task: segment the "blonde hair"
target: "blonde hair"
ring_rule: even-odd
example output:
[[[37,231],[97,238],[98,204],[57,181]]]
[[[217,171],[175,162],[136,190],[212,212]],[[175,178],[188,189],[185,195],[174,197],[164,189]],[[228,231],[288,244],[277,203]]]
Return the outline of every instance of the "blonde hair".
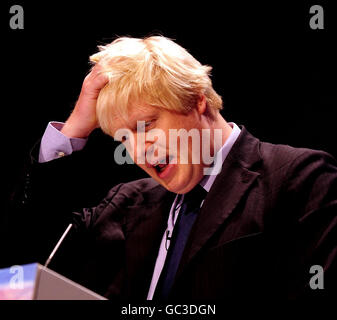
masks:
[[[183,48],[168,38],[161,36],[152,36],[143,39],[126,37],[117,38],[110,44],[103,46],[99,46],[99,52],[90,57],[91,62],[99,64],[103,73],[108,76],[109,82],[100,92],[97,102],[97,117],[102,130],[109,134],[112,123],[112,108],[116,108],[127,120],[127,112],[131,102],[144,102],[151,105],[186,114],[196,106],[201,94],[205,95],[209,115],[222,108],[222,98],[214,91],[210,77],[211,66],[203,65]]]

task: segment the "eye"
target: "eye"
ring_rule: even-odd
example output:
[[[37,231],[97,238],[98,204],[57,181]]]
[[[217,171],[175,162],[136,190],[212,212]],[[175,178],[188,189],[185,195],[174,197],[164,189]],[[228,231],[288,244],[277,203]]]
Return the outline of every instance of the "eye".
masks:
[[[155,119],[151,119],[153,120],[145,121],[145,128],[149,128],[153,126],[155,121]]]

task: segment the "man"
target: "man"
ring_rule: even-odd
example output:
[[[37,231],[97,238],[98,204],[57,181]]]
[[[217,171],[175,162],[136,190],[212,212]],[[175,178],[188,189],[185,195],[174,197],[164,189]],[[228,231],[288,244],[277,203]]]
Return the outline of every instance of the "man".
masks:
[[[34,172],[29,180],[33,186],[44,185],[51,171],[45,169],[50,162],[55,167],[66,158],[70,159],[84,146],[89,135],[98,127],[112,137],[121,141],[136,164],[152,177],[116,185],[101,202],[93,207],[69,213],[67,209],[53,220],[73,223],[78,235],[82,234],[89,244],[78,271],[82,275],[77,280],[109,298],[171,300],[193,300],[273,298],[292,299],[314,296],[326,296],[335,290],[336,262],[336,239],[332,236],[336,229],[337,191],[337,162],[329,155],[322,152],[260,142],[244,128],[228,122],[219,114],[222,104],[221,98],[213,89],[209,75],[211,68],[202,65],[184,49],[165,37],[150,37],[145,39],[119,38],[90,58],[95,64],[90,73],[84,80],[80,96],[72,113],[65,123],[50,123],[42,139],[39,151],[39,164],[34,163]],[[312,266],[322,267],[323,272],[316,281],[324,280],[324,289],[317,289],[313,283]],[[34,187],[27,187],[24,194],[27,201],[40,202]],[[95,186],[78,186],[71,191],[70,198],[85,189],[93,190]],[[115,159],[123,160],[121,150],[115,154]],[[44,237],[48,238],[49,228],[45,227]],[[56,202],[62,203],[62,197],[56,198]]]

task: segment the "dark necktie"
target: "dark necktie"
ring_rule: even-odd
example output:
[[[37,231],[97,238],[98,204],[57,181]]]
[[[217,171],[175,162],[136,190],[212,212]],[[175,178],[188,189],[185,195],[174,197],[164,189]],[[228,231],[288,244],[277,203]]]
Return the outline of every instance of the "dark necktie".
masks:
[[[200,210],[200,205],[207,193],[199,184],[184,196],[184,200],[181,206],[178,218],[175,224],[172,238],[164,266],[159,279],[153,299],[166,300],[170,291],[179,265],[186,243],[192,227]]]

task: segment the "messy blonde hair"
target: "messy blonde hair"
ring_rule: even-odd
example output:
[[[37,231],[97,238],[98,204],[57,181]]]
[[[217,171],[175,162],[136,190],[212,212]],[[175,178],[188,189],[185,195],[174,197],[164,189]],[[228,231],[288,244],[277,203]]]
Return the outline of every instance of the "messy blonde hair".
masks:
[[[211,66],[203,65],[183,48],[168,38],[161,36],[152,36],[141,39],[137,38],[123,37],[118,38],[110,44],[103,46],[99,46],[99,52],[90,57],[91,62],[100,64],[101,69],[109,78],[108,84],[101,90],[97,102],[97,118],[103,131],[109,134],[112,123],[112,108],[116,108],[127,120],[127,112],[131,102],[141,102],[173,111],[186,114],[196,106],[201,94],[205,95],[209,115],[213,116],[215,111],[222,109],[222,98],[214,91],[210,77]]]

